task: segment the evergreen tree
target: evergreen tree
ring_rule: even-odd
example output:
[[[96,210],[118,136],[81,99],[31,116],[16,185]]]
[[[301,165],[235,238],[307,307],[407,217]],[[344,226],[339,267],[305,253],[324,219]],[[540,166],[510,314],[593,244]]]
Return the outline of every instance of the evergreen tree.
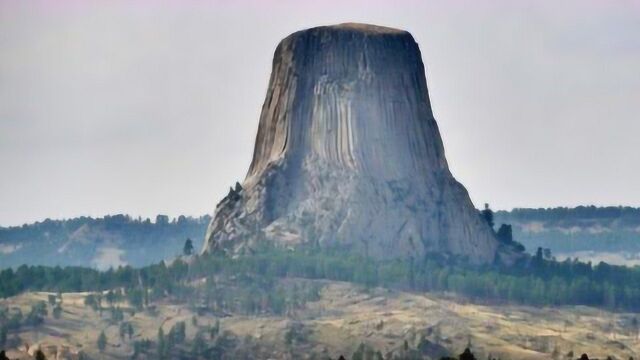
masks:
[[[181,321],[174,324],[170,330],[169,334],[169,338],[170,338],[172,343],[175,344],[179,344],[183,343],[186,337],[186,326],[185,322]]]
[[[459,360],[476,360],[475,356],[473,354],[469,348],[467,346],[463,352],[463,353],[459,355]]]
[[[6,344],[7,336],[7,332],[8,334],[7,328],[5,324],[0,324],[0,348],[4,347]],[[0,360],[2,360],[2,358],[0,358]]]
[[[216,321],[214,325],[210,327],[209,331],[210,339],[212,340],[219,334],[220,330],[220,323],[218,319],[216,319]]]
[[[48,314],[47,305],[44,301],[40,301],[33,305],[32,308],[32,312],[33,312],[37,315],[42,317],[46,317]]]
[[[4,350],[3,350],[1,351],[0,352],[0,360],[10,360],[6,355],[6,354]]]
[[[493,231],[494,225],[494,215],[493,211],[489,208],[489,204],[485,203],[485,209],[481,211],[481,215],[482,217],[486,222]]]
[[[165,353],[167,349],[167,341],[163,330],[161,326],[158,331],[157,340],[157,348],[158,358],[160,359],[164,359],[165,357]]]
[[[46,356],[44,354],[41,350],[37,350],[35,354],[35,360],[46,360]]]
[[[137,310],[142,310],[144,306],[142,305],[147,305],[147,307],[149,303],[145,304],[145,295],[143,294],[143,290],[136,288],[137,289],[132,289],[128,290],[126,295],[127,297],[128,302]]]
[[[351,360],[364,360],[365,358],[365,346],[362,342],[352,355]]]
[[[44,317],[47,316],[47,304],[43,301],[41,301],[32,306],[31,310],[24,320],[25,325],[36,326],[41,325],[44,321]]]
[[[119,307],[113,307],[112,305],[111,309],[111,313],[112,319],[115,323],[121,322],[120,321],[124,320],[124,315],[122,311]]]
[[[507,244],[511,244],[513,241],[512,226],[507,224],[502,224],[498,230],[496,234],[497,239],[502,243]]]
[[[149,297],[149,289],[145,287],[144,290],[144,294],[143,292],[144,298],[144,305],[145,307],[149,307],[150,300]]]
[[[120,324],[119,329],[119,334],[121,341],[124,341],[127,331],[127,324],[129,323],[124,322]]]
[[[109,290],[105,296],[106,301],[107,301],[110,306],[113,306],[116,300],[116,296],[114,292],[111,290]]]
[[[106,348],[107,342],[107,338],[105,333],[102,330],[97,340],[97,346],[100,352],[103,352]]]
[[[140,355],[146,353],[150,349],[152,344],[150,340],[146,339],[141,339],[143,340],[138,340],[134,341],[133,346],[134,352],[132,356],[133,359],[137,359]]]
[[[192,240],[189,238],[186,239],[183,249],[183,253],[185,256],[189,256],[193,254],[194,248]]]
[[[199,358],[204,352],[206,348],[206,342],[204,338],[204,336],[202,332],[198,332],[195,336],[195,337],[192,343],[191,353],[194,358]]]
[[[60,318],[62,314],[62,308],[60,304],[56,304],[52,311],[52,314],[55,319],[60,319]]]
[[[85,305],[90,307],[95,311],[97,311],[98,307],[97,300],[96,302],[96,297],[94,294],[90,294],[85,297],[84,302]]]
[[[544,266],[544,262],[543,249],[539,246],[536,251],[536,253],[531,260],[531,263],[534,269],[534,270],[538,271],[542,269]]]

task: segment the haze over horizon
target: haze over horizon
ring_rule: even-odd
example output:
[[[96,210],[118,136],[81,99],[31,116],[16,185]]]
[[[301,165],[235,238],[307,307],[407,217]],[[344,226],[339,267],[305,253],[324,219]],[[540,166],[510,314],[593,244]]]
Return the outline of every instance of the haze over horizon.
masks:
[[[0,4],[0,226],[18,225],[44,219],[124,213],[144,217],[210,214],[234,182],[243,180],[251,160],[258,120],[270,73],[273,51],[280,40],[294,31],[315,26],[347,22],[362,22],[399,28],[411,32],[421,48],[433,110],[441,132],[449,165],[455,177],[467,188],[477,208],[487,201],[496,209],[588,205],[640,205],[640,152],[638,146],[640,103],[640,1],[620,1],[604,4],[596,1],[530,2],[488,1],[481,4],[464,1],[454,3],[406,1],[392,5],[379,1],[324,2],[312,5],[293,1],[232,3],[227,1],[101,2],[64,1],[60,2],[7,0]]]

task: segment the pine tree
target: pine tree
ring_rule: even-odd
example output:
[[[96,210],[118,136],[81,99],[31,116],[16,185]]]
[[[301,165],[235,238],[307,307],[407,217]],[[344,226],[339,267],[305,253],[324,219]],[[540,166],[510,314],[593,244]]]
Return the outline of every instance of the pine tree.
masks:
[[[534,267],[534,269],[539,270],[544,266],[544,262],[543,251],[541,247],[538,247],[535,255],[532,260],[532,263]]]
[[[192,240],[189,238],[186,239],[183,249],[183,253],[185,256],[189,256],[193,254],[194,248]]]
[[[158,331],[157,340],[157,347],[158,357],[159,359],[163,359],[165,357],[165,353],[167,345],[165,335],[163,330],[161,326]]]
[[[172,343],[176,344],[180,344],[183,343],[186,337],[186,326],[185,322],[181,321],[172,326],[169,333],[169,339],[170,337]]]
[[[486,222],[493,231],[494,225],[494,216],[493,211],[489,208],[489,204],[485,203],[485,209],[481,211],[481,215],[482,217]]]
[[[509,244],[513,242],[512,226],[507,224],[502,224],[498,230],[496,234],[497,239],[502,243],[507,244]]]
[[[365,346],[362,342],[353,354],[352,353],[351,360],[364,360],[365,356],[364,354],[365,352]]]
[[[194,341],[193,339],[191,351],[194,358],[197,358],[202,355],[202,354],[206,348],[206,342],[205,340],[202,332],[198,332],[195,336]]]
[[[464,352],[463,353],[459,355],[459,360],[476,360],[475,356],[473,354],[469,348],[465,348]]]
[[[211,326],[209,330],[210,339],[212,339],[212,340],[219,334],[220,330],[220,324],[219,320],[216,320],[215,325]]]
[[[106,348],[107,343],[107,339],[106,334],[102,331],[99,336],[97,340],[97,345],[100,352],[103,352]]]
[[[0,348],[4,347],[6,343],[7,337],[7,333],[8,333],[6,325],[2,324],[0,324]],[[1,360],[2,360],[1,356],[0,359]]]
[[[56,304],[54,308],[53,309],[52,313],[54,318],[59,320],[62,314],[62,306],[61,308],[60,304]]]
[[[119,334],[121,341],[124,341],[127,330],[127,324],[128,323],[124,322],[120,324],[119,329]]]
[[[46,360],[46,356],[44,354],[41,350],[37,350],[35,355],[35,359],[38,360]]]

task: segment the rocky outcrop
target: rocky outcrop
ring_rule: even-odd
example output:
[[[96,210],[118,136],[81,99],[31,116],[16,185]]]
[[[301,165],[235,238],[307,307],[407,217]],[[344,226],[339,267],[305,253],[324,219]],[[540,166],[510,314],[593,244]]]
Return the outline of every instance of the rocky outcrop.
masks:
[[[259,124],[252,163],[242,186],[236,186],[217,206],[215,216],[208,229],[203,250],[236,253],[253,250],[264,240],[280,246],[292,246],[303,243],[321,247],[340,247],[378,258],[414,256],[418,258],[429,252],[441,252],[467,256],[473,262],[486,263],[494,260],[499,245],[491,229],[479,216],[464,187],[454,179],[448,168],[439,131],[432,113],[419,47],[410,34],[400,30],[363,24],[343,24],[309,29],[292,34],[280,43],[275,52],[271,77]]]

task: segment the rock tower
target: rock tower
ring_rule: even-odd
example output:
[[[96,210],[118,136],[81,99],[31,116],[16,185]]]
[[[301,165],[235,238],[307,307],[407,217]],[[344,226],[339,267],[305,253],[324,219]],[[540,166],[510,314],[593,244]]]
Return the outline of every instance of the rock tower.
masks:
[[[418,45],[407,31],[362,24],[340,24],[309,29],[294,33],[281,41],[275,52],[271,77],[259,122],[252,163],[245,180],[217,205],[216,212],[207,232],[203,251],[219,251],[236,254],[254,250],[265,240],[283,248],[305,243],[312,246],[341,248],[377,258],[420,257],[429,252],[439,252],[465,256],[475,263],[493,262],[498,249],[498,243],[491,229],[479,216],[464,187],[454,179],[448,168],[439,131],[431,109],[424,68]]]

